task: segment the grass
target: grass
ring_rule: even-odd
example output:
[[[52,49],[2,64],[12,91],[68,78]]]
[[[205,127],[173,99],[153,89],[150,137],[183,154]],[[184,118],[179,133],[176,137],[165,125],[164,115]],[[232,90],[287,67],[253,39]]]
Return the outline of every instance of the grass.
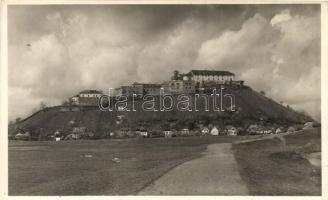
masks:
[[[230,142],[243,138],[241,137],[223,137],[199,137],[177,138],[163,139],[165,138],[147,139],[98,140],[64,141],[59,142],[47,141],[11,141],[9,144],[9,195],[133,195],[172,168],[186,161],[199,157],[201,152],[205,150],[207,145],[213,143]],[[116,163],[111,160],[116,157],[120,158],[121,163]],[[92,155],[92,157],[87,157],[84,155]]]
[[[256,141],[247,143],[235,144],[233,146],[235,157],[237,161],[240,174],[243,180],[247,185],[250,195],[286,195],[290,196],[295,195],[321,195],[321,169],[313,166],[302,156],[305,153],[309,153],[321,151],[321,137],[320,130],[316,129],[308,130],[285,136],[286,142],[286,146],[282,146],[281,142],[277,140],[270,140]]]

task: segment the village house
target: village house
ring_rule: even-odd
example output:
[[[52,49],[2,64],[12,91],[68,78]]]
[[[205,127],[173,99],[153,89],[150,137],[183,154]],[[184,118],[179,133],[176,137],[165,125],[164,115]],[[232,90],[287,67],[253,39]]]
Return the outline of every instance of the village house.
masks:
[[[122,86],[118,88],[115,88],[115,95],[118,96],[132,96],[132,95],[137,93],[136,88],[135,88],[131,86]]]
[[[191,94],[195,93],[195,82],[190,80],[173,80],[165,82],[162,85],[165,94]]]
[[[135,97],[142,97],[145,95],[151,95],[156,96],[160,95],[160,90],[161,86],[160,84],[146,83],[140,83],[136,82],[129,86],[122,86],[118,88],[115,89],[115,95],[118,96],[131,96],[135,95]]]
[[[314,122],[306,122],[303,127],[304,130],[308,129],[312,129],[314,126]]]
[[[103,94],[101,91],[95,90],[84,90],[79,93],[79,94],[74,96],[70,98],[70,101],[72,105],[89,106],[97,106],[98,104],[98,100],[101,96]]]
[[[144,95],[151,95],[156,96],[160,95],[160,92],[161,84],[145,83],[140,83],[135,82],[132,86],[134,87],[137,93],[143,96]]]
[[[203,127],[201,130],[201,135],[203,135],[204,136],[209,134],[209,132],[210,132],[208,127]]]
[[[227,134],[229,136],[236,136],[238,133],[238,129],[236,127],[229,125],[230,126],[226,126]]]
[[[283,128],[278,128],[275,130],[275,134],[279,134],[283,132],[282,129]]]
[[[287,129],[287,133],[292,133],[296,131],[296,128],[292,126],[291,126]]]
[[[77,95],[74,96],[70,98],[70,103],[73,105],[78,105],[79,103],[79,96]]]
[[[145,129],[147,128],[141,127],[139,131],[140,131],[140,136],[145,138],[149,137],[149,134],[147,130]]]
[[[164,137],[166,138],[173,137],[173,131],[172,131],[168,129],[167,129],[163,131]]]
[[[188,128],[185,128],[181,130],[180,133],[181,136],[187,136],[191,133],[190,132]]]
[[[210,133],[211,135],[218,136],[219,134],[219,129],[215,126],[211,129]]]

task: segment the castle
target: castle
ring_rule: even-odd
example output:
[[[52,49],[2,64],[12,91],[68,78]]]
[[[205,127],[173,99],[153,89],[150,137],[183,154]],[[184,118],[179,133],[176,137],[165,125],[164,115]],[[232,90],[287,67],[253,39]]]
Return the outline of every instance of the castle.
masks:
[[[180,74],[179,71],[175,70],[171,79],[160,84],[154,83],[140,83],[136,82],[131,85],[127,86],[122,86],[115,89],[115,96],[130,96],[134,95],[138,97],[142,97],[145,95],[151,95],[156,96],[160,95],[160,91],[162,87],[164,94],[184,94],[205,93],[214,89],[217,89],[223,86],[226,87],[231,87],[235,88],[242,87],[245,81],[235,81],[235,74],[228,71],[204,70],[192,70],[189,72],[184,74]],[[84,90],[74,97],[70,98],[70,103],[74,105],[91,106],[97,106],[98,101],[97,100],[102,94],[102,92],[97,90]]]

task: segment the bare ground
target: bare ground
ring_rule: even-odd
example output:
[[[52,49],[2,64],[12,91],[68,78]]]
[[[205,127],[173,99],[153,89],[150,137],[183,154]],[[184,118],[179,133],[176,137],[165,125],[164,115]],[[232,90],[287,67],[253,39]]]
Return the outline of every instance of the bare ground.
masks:
[[[237,164],[234,158],[233,153],[231,150],[231,144],[224,143],[222,144],[213,144],[208,146],[202,157],[186,162],[176,167],[147,187],[140,192],[139,195],[247,195],[248,191],[246,186],[243,182],[239,175]]]

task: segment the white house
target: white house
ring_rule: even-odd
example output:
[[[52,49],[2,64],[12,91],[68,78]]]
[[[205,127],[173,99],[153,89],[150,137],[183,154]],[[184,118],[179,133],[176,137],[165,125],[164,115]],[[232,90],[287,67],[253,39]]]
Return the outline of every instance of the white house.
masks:
[[[210,134],[215,136],[219,135],[219,131],[217,127],[215,125],[211,130]]]
[[[187,134],[188,136],[190,132],[189,129],[185,128],[186,129],[183,129],[180,131],[181,135],[187,136]]]
[[[80,92],[78,96],[82,98],[100,98],[102,94],[102,92],[97,90],[84,90]]]
[[[84,90],[80,92],[79,93],[79,94],[74,96],[70,98],[70,101],[72,105],[93,106],[97,106],[98,104],[98,100],[102,95],[103,94],[101,91],[95,90]]]
[[[279,134],[282,133],[282,129],[281,128],[277,128],[275,131],[275,134]]]
[[[206,70],[191,70],[187,75],[189,76],[190,80],[192,80],[196,82],[201,84],[205,82],[226,83],[225,82],[234,80],[235,74],[232,73],[228,71],[207,70]]]
[[[71,97],[70,101],[72,105],[78,105],[79,103],[79,97],[80,96],[76,95],[72,97]]]
[[[172,137],[173,136],[173,132],[170,130],[164,130],[163,132],[165,137],[168,138],[168,137]]]
[[[227,129],[227,135],[230,136],[236,136],[238,133],[238,129],[236,127],[232,126],[229,126],[225,129]]]
[[[202,135],[208,135],[209,133],[210,132],[208,127],[204,127],[201,131]]]

